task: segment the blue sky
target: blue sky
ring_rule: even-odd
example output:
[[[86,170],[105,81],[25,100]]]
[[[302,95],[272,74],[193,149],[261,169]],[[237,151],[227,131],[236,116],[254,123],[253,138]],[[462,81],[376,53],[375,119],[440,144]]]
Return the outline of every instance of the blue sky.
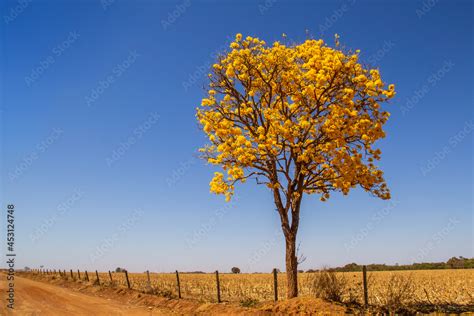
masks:
[[[358,190],[346,198],[336,194],[325,204],[313,195],[303,201],[299,237],[301,251],[307,258],[301,269],[350,263],[409,263],[415,261],[444,261],[453,256],[473,257],[472,147],[473,143],[472,60],[473,14],[471,1],[397,1],[380,3],[375,1],[286,1],[278,0],[231,2],[185,0],[175,2],[108,0],[62,2],[32,0],[2,2],[1,21],[1,182],[2,219],[8,202],[16,205],[15,221],[17,266],[108,270],[122,265],[131,271],[216,270],[228,271],[234,265],[244,271],[270,271],[273,267],[284,268],[284,245],[277,214],[268,190],[251,182],[237,188],[238,199],[228,205],[221,196],[210,195],[208,185],[214,169],[196,158],[196,150],[206,141],[193,116],[203,94],[207,70],[218,52],[222,52],[237,32],[259,37],[269,42],[281,39],[282,32],[296,42],[306,39],[306,29],[313,36],[332,43],[335,32],[347,48],[360,49],[364,62],[377,66],[386,82],[395,83],[398,95],[386,107],[392,114],[387,126],[387,138],[379,142],[383,153],[381,165],[393,195],[392,202],[378,200]],[[5,237],[5,227],[2,223],[1,235]]]

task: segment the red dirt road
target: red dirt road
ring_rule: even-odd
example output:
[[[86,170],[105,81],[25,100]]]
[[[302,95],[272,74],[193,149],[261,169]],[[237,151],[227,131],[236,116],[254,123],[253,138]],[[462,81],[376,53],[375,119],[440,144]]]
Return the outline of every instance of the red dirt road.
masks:
[[[67,289],[52,285],[16,276],[15,279],[15,303],[13,312],[6,307],[6,276],[1,273],[0,291],[2,294],[0,315],[154,315],[169,315],[171,311],[160,311],[156,309],[151,310],[144,307],[130,306],[119,302],[104,298],[90,296]]]

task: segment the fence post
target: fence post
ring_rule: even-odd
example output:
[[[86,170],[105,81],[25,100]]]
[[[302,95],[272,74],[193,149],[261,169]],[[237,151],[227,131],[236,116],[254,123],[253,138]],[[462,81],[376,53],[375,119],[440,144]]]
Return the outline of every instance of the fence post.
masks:
[[[365,265],[363,265],[363,282],[364,300],[364,306],[367,307],[368,307],[368,296],[367,279],[367,270]]]
[[[127,283],[128,290],[129,289],[131,288],[128,276],[128,272],[129,271],[125,270],[125,274]]]
[[[109,273],[110,282],[113,283],[112,275],[109,269],[108,273]]]
[[[277,274],[277,270],[275,267],[273,270],[274,292],[274,301],[278,301],[278,287]]]
[[[151,283],[150,279],[149,270],[146,271],[147,275],[147,286],[150,287],[151,287]]]
[[[78,272],[78,279],[80,280],[81,279],[80,274],[79,268],[77,272]]]
[[[73,274],[72,268],[70,271],[70,275],[72,279],[74,279]]]
[[[85,278],[87,282],[89,282],[89,278],[87,270],[85,270]]]
[[[216,270],[215,273],[216,277],[217,293],[217,302],[220,303],[221,303],[220,289],[220,285],[219,276],[218,270]]]
[[[97,270],[95,270],[97,281],[97,283],[100,287],[100,282],[99,275]]]
[[[181,299],[181,295],[180,284],[179,274],[178,270],[176,270],[176,274],[177,286],[178,298]]]

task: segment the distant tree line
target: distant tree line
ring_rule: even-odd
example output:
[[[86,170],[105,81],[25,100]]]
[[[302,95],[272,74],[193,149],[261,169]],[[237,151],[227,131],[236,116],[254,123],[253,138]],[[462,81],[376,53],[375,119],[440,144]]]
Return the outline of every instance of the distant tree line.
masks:
[[[453,257],[445,262],[431,262],[415,263],[407,265],[403,265],[371,264],[367,265],[367,270],[372,271],[383,271],[406,270],[420,270],[443,269],[470,269],[474,268],[474,258],[467,258],[460,256],[458,257]],[[350,263],[342,267],[330,268],[326,270],[340,272],[356,272],[362,270],[362,266],[355,263]],[[316,272],[320,270],[318,270],[311,269],[306,272]]]

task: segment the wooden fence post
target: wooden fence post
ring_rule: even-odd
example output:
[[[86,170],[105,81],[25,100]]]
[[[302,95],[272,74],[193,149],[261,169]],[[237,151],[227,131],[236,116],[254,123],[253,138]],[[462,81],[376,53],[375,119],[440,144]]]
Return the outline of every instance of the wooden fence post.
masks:
[[[150,279],[149,270],[146,271],[147,275],[147,284],[148,288],[151,287],[151,283]]]
[[[85,270],[85,278],[87,282],[89,282],[89,278],[87,270]]]
[[[108,273],[109,273],[110,282],[113,283],[113,280],[112,275],[109,269]]]
[[[128,271],[126,270],[124,271],[125,273],[127,284],[128,289],[130,289],[131,288],[128,275]]]
[[[364,306],[367,307],[368,307],[368,296],[367,279],[367,270],[365,265],[363,265],[363,282],[364,300]]]
[[[177,286],[178,298],[181,299],[181,294],[180,283],[179,274],[178,270],[176,270],[176,274]]]
[[[73,274],[72,268],[70,271],[71,278],[74,279]]]
[[[81,279],[80,274],[79,268],[78,270],[78,279],[80,280]]]
[[[97,270],[95,270],[97,282],[97,283],[100,287],[100,282],[99,275]]]
[[[278,287],[277,274],[277,270],[275,267],[273,270],[274,292],[274,301],[278,301]]]
[[[215,273],[216,277],[217,293],[217,302],[220,303],[221,303],[220,289],[220,285],[219,276],[218,270],[216,270]]]

